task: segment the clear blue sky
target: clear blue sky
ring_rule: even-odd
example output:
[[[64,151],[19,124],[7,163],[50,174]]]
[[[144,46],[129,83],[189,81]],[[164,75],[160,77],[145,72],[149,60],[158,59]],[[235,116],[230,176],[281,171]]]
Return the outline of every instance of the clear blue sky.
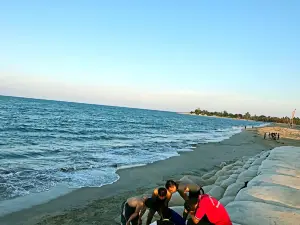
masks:
[[[260,114],[285,115],[300,105],[299,97],[300,93],[300,1],[266,0],[236,1],[96,1],[63,1],[59,0],[45,1],[12,1],[2,1],[0,9],[0,24],[1,28],[0,43],[0,94],[17,95],[92,102],[105,104],[184,111],[199,107],[215,110],[247,111]],[[60,85],[67,85],[66,89],[54,91]],[[43,85],[50,90],[46,91]]]

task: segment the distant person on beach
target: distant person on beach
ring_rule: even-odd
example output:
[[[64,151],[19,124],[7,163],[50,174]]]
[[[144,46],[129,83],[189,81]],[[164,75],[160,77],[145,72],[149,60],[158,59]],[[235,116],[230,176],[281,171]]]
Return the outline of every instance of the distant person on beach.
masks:
[[[181,181],[168,180],[165,185],[165,186],[170,193],[173,194],[173,193],[178,192],[182,198],[186,201],[190,200],[191,199],[198,199],[198,198],[200,194],[204,194],[204,192],[202,188],[196,184],[192,183],[185,183]],[[189,213],[185,212],[183,214],[183,218],[185,221]]]
[[[141,225],[142,223],[142,219],[141,221],[142,216],[146,210],[145,201],[149,198],[145,196],[146,197],[134,197],[130,198],[123,202],[123,203],[121,207],[122,212],[121,213],[121,224],[124,225]]]
[[[279,132],[278,135],[278,141],[280,137],[280,136]]]
[[[266,132],[264,135],[264,139],[266,139]]]
[[[149,208],[149,211],[146,223],[146,225],[150,225],[152,220],[155,213],[156,211],[162,218],[162,213],[164,209],[168,207],[168,204],[171,198],[171,193],[167,191],[167,189],[162,187],[160,188],[158,188],[154,189],[153,193],[151,198],[147,199],[145,203],[146,207]]]
[[[225,208],[218,200],[207,194],[206,194],[199,196],[198,200],[193,199],[185,203],[185,209],[190,212],[191,218],[188,220],[187,225],[196,225],[194,224],[201,225],[232,225],[232,223],[228,214]]]

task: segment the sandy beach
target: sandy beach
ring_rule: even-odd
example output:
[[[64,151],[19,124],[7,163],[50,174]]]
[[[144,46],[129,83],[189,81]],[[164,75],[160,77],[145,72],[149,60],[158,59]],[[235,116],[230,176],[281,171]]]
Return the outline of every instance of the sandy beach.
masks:
[[[117,219],[119,216],[121,203],[129,197],[149,193],[157,186],[163,186],[167,179],[179,179],[186,175],[189,175],[201,177],[211,171],[220,169],[224,165],[232,163],[240,159],[246,160],[251,157],[265,151],[281,146],[300,146],[300,142],[292,139],[269,140],[269,139],[264,140],[257,129],[249,129],[221,142],[196,145],[192,152],[184,152],[179,156],[156,162],[145,166],[119,170],[118,172],[120,179],[115,183],[98,188],[81,188],[47,203],[17,212],[6,215],[0,218],[0,225],[13,225],[17,224],[28,225],[41,224],[39,225],[62,224],[76,224],[80,225],[95,224],[108,225],[117,224]],[[203,180],[203,186],[212,184],[209,180]]]
[[[300,94],[300,43],[300,1],[218,1],[193,1],[188,3],[181,1],[41,1],[2,1],[0,9],[1,26],[0,77],[0,225],[300,225],[300,102],[298,98]]]

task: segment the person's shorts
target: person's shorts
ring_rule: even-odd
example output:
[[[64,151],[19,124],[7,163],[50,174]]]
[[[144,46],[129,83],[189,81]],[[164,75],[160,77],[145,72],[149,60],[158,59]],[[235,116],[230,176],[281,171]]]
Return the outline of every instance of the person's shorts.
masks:
[[[154,199],[150,198],[148,198],[145,202],[146,207],[152,210],[159,212],[163,209],[161,208],[167,207],[164,204],[164,202],[161,202],[157,203]]]

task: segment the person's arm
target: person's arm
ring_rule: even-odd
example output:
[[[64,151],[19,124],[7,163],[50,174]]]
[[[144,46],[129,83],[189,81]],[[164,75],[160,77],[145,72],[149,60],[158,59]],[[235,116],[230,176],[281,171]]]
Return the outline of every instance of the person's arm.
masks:
[[[191,215],[191,218],[194,224],[198,224],[200,220],[193,215]]]
[[[155,189],[154,190],[152,194],[152,199],[154,200],[158,195],[158,189],[157,188]]]
[[[137,206],[135,211],[129,218],[127,222],[128,225],[130,224],[130,222],[138,216],[140,211],[141,211],[141,206]]]
[[[167,194],[165,202],[165,206],[169,207],[168,206],[168,204],[172,196],[172,194],[168,191],[167,190]]]
[[[203,200],[202,199],[201,204],[197,203],[199,204],[197,209],[194,215],[192,213],[191,217],[194,223],[197,224],[198,224],[201,219],[202,219],[205,214],[205,200]]]
[[[186,209],[184,209],[183,214],[183,219],[186,221],[187,218],[189,213]]]

